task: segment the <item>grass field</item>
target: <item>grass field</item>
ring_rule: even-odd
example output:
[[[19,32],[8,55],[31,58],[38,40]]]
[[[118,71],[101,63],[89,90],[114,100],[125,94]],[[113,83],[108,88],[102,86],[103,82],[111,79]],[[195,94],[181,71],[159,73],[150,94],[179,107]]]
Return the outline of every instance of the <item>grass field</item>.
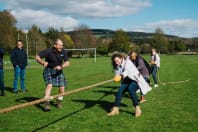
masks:
[[[105,132],[113,131],[114,132],[127,132],[138,131],[157,132],[162,131],[173,132],[177,131],[186,132],[198,132],[198,100],[197,96],[198,90],[198,56],[186,56],[182,55],[172,56],[168,56],[162,55],[161,60],[160,76],[162,82],[190,79],[190,82],[178,84],[170,84],[154,89],[146,95],[148,101],[142,104],[141,105],[143,113],[141,117],[137,118],[133,116],[134,111],[132,108],[131,101],[127,94],[123,97],[120,115],[112,117],[107,117],[106,115],[110,110],[113,104],[118,85],[118,83],[111,83],[96,87],[89,90],[65,96],[63,103],[64,107],[62,109],[58,109],[52,104],[50,112],[43,112],[42,108],[43,104],[24,108],[4,114],[0,114],[0,131],[5,132],[26,132],[30,131],[55,132]],[[114,76],[111,67],[110,58],[106,57],[98,58],[95,64],[92,59],[71,59],[71,64],[69,68],[64,71],[68,81],[68,86],[67,91],[110,79]],[[13,80],[13,69],[6,69],[5,73],[6,97],[0,97],[0,109],[44,97],[44,83],[42,77],[42,68],[28,68],[26,75],[26,86],[29,92],[27,93],[21,93],[15,94],[11,93]],[[53,94],[57,94],[57,89],[53,88]],[[36,66],[37,64],[31,61],[31,65]]]

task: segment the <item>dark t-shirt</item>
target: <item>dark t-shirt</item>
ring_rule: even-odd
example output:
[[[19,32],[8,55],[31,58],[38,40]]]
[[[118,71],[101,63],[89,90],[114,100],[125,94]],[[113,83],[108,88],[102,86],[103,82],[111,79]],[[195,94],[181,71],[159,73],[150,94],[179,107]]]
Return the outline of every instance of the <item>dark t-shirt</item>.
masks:
[[[39,53],[39,55],[41,58],[45,58],[45,61],[48,62],[48,66],[46,67],[53,68],[57,66],[59,66],[63,64],[63,62],[69,61],[69,59],[66,51],[64,50],[63,50],[60,52],[59,52],[54,48],[51,48],[44,50]]]

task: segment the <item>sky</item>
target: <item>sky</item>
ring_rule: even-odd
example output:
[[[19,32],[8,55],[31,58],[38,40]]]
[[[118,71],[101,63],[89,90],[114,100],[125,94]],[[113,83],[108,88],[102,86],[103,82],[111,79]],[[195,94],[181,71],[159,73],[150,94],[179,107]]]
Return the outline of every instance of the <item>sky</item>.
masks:
[[[96,29],[110,29],[115,30],[122,29],[126,31],[151,32],[155,32],[155,29],[159,27],[167,34],[183,37],[189,38],[194,37],[198,37],[198,5],[198,0],[0,0],[0,11],[5,10],[10,10],[17,20],[17,27],[22,29],[22,30],[26,31],[34,24],[40,27],[44,32],[48,30],[49,27],[53,27],[57,29],[63,27],[65,31],[69,31],[82,24],[86,24],[89,28]]]

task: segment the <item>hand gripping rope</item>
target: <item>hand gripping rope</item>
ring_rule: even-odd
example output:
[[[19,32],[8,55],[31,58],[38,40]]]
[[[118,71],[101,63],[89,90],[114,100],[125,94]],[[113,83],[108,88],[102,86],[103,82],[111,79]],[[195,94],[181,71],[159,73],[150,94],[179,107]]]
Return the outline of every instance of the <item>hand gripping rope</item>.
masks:
[[[44,98],[29,102],[17,105],[2,109],[0,109],[0,113],[5,113],[15,110],[30,106],[37,104],[39,104],[48,100],[51,100],[56,98],[60,96],[64,96],[75,93],[82,91],[84,91],[92,88],[95,87],[108,83],[112,82],[114,80],[112,79],[110,80],[108,80],[101,82],[88,86],[87,86],[73,90],[66,92],[62,94],[58,94],[53,96],[51,96],[48,98]]]

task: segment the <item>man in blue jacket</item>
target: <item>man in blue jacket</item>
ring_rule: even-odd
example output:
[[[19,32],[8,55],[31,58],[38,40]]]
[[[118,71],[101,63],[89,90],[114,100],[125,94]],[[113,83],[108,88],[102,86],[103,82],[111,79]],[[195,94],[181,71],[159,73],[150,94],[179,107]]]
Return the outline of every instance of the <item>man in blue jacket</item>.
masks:
[[[4,51],[1,47],[0,50],[0,84],[1,92],[1,96],[5,96],[4,87],[4,77],[3,64],[3,59]]]
[[[14,88],[13,92],[16,93],[18,93],[18,78],[20,75],[20,80],[21,88],[22,92],[27,92],[27,90],[25,88],[25,69],[27,65],[27,54],[25,50],[23,48],[23,44],[22,40],[18,40],[17,42],[17,46],[11,51],[11,54],[10,59],[13,65],[14,69]]]

